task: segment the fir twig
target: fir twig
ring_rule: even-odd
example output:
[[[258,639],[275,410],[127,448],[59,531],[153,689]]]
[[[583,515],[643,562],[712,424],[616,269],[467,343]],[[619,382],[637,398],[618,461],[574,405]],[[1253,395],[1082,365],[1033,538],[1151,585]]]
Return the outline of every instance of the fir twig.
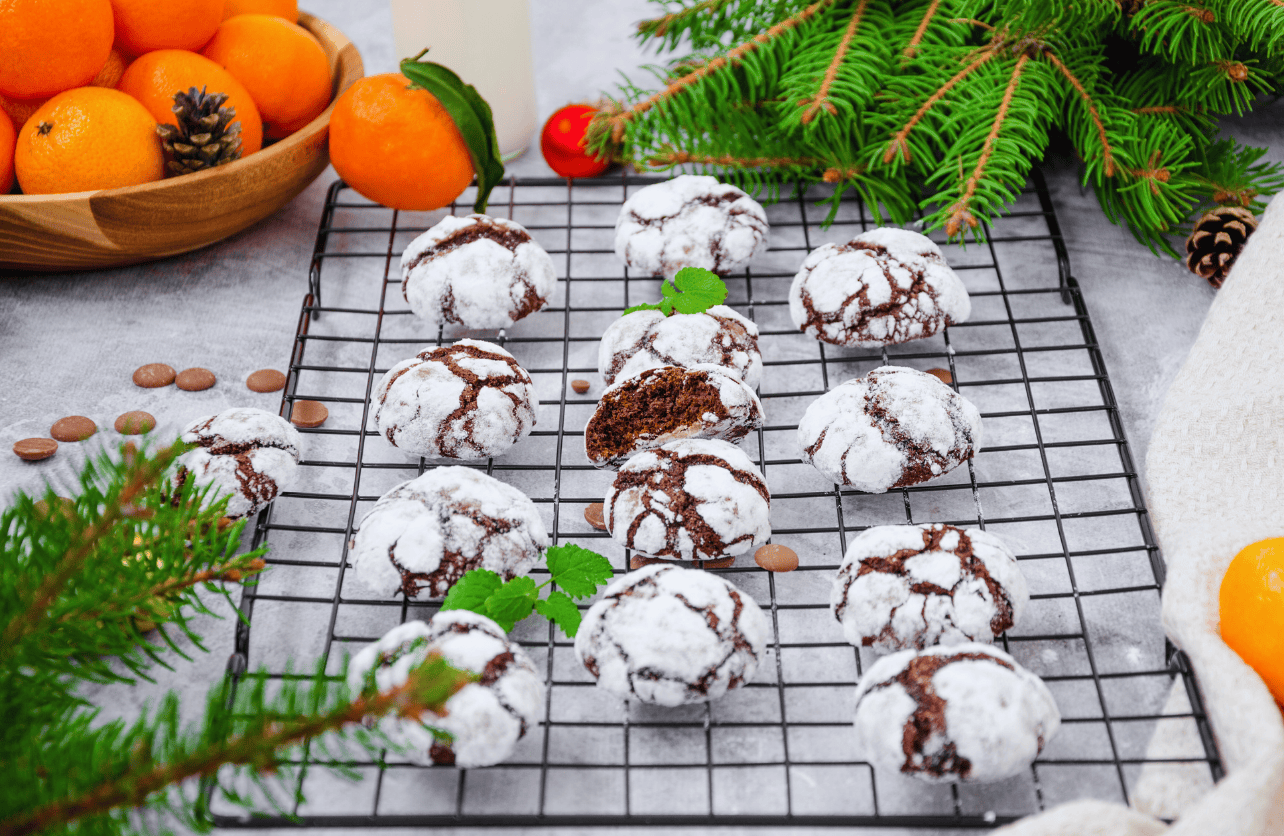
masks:
[[[79,533],[72,545],[62,556],[54,572],[47,575],[35,591],[21,596],[30,600],[26,610],[9,621],[0,640],[0,659],[15,653],[24,638],[36,632],[48,617],[51,606],[70,580],[81,568],[86,560],[94,551],[96,544],[122,520],[132,502],[158,481],[175,458],[183,452],[185,446],[177,443],[149,459],[127,451],[129,469],[125,486],[103,510],[97,522]]]
[[[1114,153],[1103,121],[1096,104],[1080,80],[1070,70],[1052,50],[1046,50],[1042,54],[1070,83],[1078,94],[1088,112],[1096,130],[1104,161],[1104,176],[1113,177],[1115,170]]]
[[[687,7],[675,12],[668,13],[658,18],[641,21],[636,25],[641,36],[663,38],[669,31],[671,26],[684,21],[699,14],[718,11],[730,1],[728,0],[702,0],[693,6]]]
[[[844,34],[837,47],[815,95],[798,103],[800,107],[806,108],[801,118],[802,124],[807,125],[823,110],[831,114],[837,114],[837,109],[829,100],[829,92],[837,76],[848,49],[865,14],[868,0],[859,0],[852,14]]]
[[[477,676],[452,668],[434,653],[410,672],[404,685],[359,698],[317,714],[267,722],[265,726],[199,747],[172,761],[106,780],[83,794],[52,801],[13,816],[0,824],[0,836],[26,836],[119,809],[142,806],[154,795],[190,779],[212,777],[225,765],[271,766],[282,751],[319,736],[373,718],[389,716],[418,720],[426,713],[443,716],[447,699]],[[140,747],[135,759],[147,765],[151,753]]]
[[[990,48],[977,51],[968,64],[945,83],[935,90],[913,115],[896,133],[888,143],[882,159],[886,165],[899,158],[903,162],[910,163],[911,155],[908,140],[910,134],[927,113],[938,103],[945,98],[954,87],[986,63],[998,56],[997,50]]]
[[[901,53],[901,62],[907,62],[913,58],[939,8],[940,0],[930,0],[929,4],[925,10],[918,26]]]
[[[692,72],[673,81],[669,85],[645,99],[618,113],[609,113],[606,118],[612,141],[618,144],[623,142],[627,124],[659,103],[671,98],[700,81],[726,68],[734,66],[748,54],[803,23],[835,0],[818,0],[803,10],[780,22],[720,56],[709,61]]]
[[[781,157],[739,157],[727,154],[718,156],[695,154],[678,150],[668,150],[648,156],[642,162],[650,168],[665,169],[680,165],[688,164],[718,166],[726,168],[810,168],[822,164],[819,159],[808,157],[791,158]]]

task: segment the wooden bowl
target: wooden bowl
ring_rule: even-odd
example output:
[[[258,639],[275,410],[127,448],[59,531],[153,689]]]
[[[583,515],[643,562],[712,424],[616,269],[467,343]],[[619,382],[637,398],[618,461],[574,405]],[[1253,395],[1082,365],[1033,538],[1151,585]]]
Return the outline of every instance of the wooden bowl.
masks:
[[[276,212],[316,179],[328,165],[328,126],[334,99],[365,73],[358,50],[336,27],[303,11],[298,23],[318,38],[331,65],[333,92],[331,105],[304,128],[254,154],[215,169],[130,187],[68,194],[0,196],[0,269],[30,271],[81,270],[139,263],[188,252],[222,240]]]

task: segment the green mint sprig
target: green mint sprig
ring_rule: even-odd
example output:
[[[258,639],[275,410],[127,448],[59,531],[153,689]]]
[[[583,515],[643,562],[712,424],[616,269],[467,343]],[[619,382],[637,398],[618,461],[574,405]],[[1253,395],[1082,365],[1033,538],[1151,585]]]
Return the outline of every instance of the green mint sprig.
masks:
[[[532,578],[523,575],[506,582],[496,573],[485,569],[476,569],[466,572],[449,591],[442,605],[441,610],[468,610],[489,617],[508,633],[516,623],[537,612],[556,624],[569,639],[575,637],[581,621],[581,614],[573,599],[591,597],[600,585],[608,582],[613,574],[610,562],[596,553],[573,544],[565,544],[545,550],[544,556],[550,575],[549,580],[537,586]],[[551,591],[546,598],[539,598],[540,589],[555,583],[562,589]]]
[[[645,303],[627,308],[624,315],[640,310],[658,310],[668,316],[675,312],[686,314],[701,313],[725,301],[728,290],[722,279],[711,271],[702,268],[684,267],[677,272],[672,283],[667,278],[661,286],[662,298],[659,303]]]

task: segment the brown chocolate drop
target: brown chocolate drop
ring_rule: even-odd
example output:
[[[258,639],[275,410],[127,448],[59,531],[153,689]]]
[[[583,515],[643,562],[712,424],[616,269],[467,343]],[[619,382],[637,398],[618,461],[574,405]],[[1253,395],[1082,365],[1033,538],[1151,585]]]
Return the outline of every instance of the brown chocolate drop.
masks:
[[[578,379],[571,381],[571,387],[576,394],[584,394],[588,392],[591,384],[587,380]]]
[[[133,374],[132,379],[135,385],[144,388],[157,388],[167,386],[174,382],[176,377],[175,370],[167,364],[157,363],[142,365]]]
[[[286,376],[279,371],[271,369],[261,369],[250,374],[246,380],[247,387],[252,391],[260,393],[268,393],[278,391],[284,388],[286,384]]]
[[[77,442],[85,440],[94,435],[98,429],[94,421],[84,416],[69,416],[58,420],[53,425],[50,432],[52,438],[61,442]]]
[[[201,391],[206,390],[214,386],[217,380],[215,375],[210,370],[198,367],[182,370],[176,377],[176,384],[179,389],[187,391]]]
[[[709,560],[675,561],[649,557],[635,554],[630,559],[630,570],[633,571],[654,564],[662,564],[706,570],[729,568],[735,564],[735,556]]]
[[[754,554],[755,562],[762,568],[771,572],[787,572],[795,570],[799,564],[798,555],[791,549],[782,545],[772,544],[761,546]]]
[[[34,437],[20,440],[13,445],[13,451],[20,458],[26,461],[37,461],[49,458],[55,454],[58,448],[58,444],[54,439]]]
[[[951,385],[953,382],[952,374],[949,370],[941,368],[926,369],[926,373],[935,376],[947,385]]]
[[[584,513],[586,521],[593,527],[603,531],[607,531],[607,526],[605,522],[603,503],[593,503],[587,506]]]
[[[313,428],[321,426],[328,419],[328,410],[326,406],[318,401],[308,400],[298,400],[293,403],[291,411],[290,420],[294,425],[305,428]]]
[[[149,413],[142,411],[130,411],[119,416],[114,423],[115,430],[124,435],[136,435],[150,432],[156,426],[156,419]]]

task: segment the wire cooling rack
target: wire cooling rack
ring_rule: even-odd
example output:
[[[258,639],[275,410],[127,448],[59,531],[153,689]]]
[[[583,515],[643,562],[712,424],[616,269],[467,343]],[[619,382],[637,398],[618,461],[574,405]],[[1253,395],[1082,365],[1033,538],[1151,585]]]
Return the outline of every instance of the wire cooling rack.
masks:
[[[1147,761],[1147,745],[1174,677],[1181,677],[1195,710],[1163,721],[1187,725],[1196,750],[1165,760],[1219,778],[1221,768],[1190,671],[1161,635],[1158,601],[1163,572],[1106,369],[1040,173],[1029,188],[979,245],[941,247],[972,293],[973,319],[928,339],[877,351],[835,349],[796,331],[785,301],[791,277],[809,250],[875,225],[861,202],[846,199],[828,229],[819,189],[770,206],[771,247],[750,269],[729,278],[729,304],[759,323],[765,368],[761,391],[768,424],[742,446],[760,465],[772,490],[773,541],[793,547],[802,560],[796,572],[776,576],[758,569],[748,554],[720,573],[756,598],[771,618],[771,646],[754,682],[711,704],[668,709],[626,703],[596,690],[565,637],[536,617],[513,633],[547,677],[545,715],[502,766],[471,770],[413,765],[392,755],[354,766],[365,780],[348,784],[304,755],[298,781],[307,802],[294,805],[295,822],[317,825],[448,825],[701,824],[991,827],[1077,797],[1126,801]],[[561,280],[549,306],[502,333],[429,328],[410,313],[399,292],[399,253],[413,238],[447,213],[400,213],[369,203],[336,181],[322,216],[280,414],[287,417],[296,398],[323,401],[331,410],[327,424],[306,434],[300,482],[258,518],[254,541],[271,543],[270,572],[244,593],[231,674],[266,665],[275,677],[289,676],[285,660],[325,657],[330,673],[342,675],[343,659],[405,619],[431,617],[435,604],[376,599],[347,572],[347,542],[355,526],[381,493],[434,465],[391,448],[370,426],[368,396],[384,370],[421,349],[469,336],[502,342],[532,375],[541,402],[535,431],[501,458],[473,464],[534,498],[555,542],[577,542],[604,553],[624,573],[629,555],[584,520],[585,507],[603,498],[612,475],[588,465],[581,433],[603,388],[595,367],[598,337],[625,306],[658,297],[658,281],[630,276],[612,252],[613,225],[624,197],[655,180],[626,176],[586,181],[510,180],[493,193],[491,211],[520,221],[553,257]],[[930,785],[872,769],[855,748],[850,725],[854,684],[873,657],[846,644],[827,607],[830,584],[850,537],[871,525],[938,522],[984,527],[1004,538],[1018,554],[1033,597],[1024,621],[1000,639],[1002,647],[1049,684],[1064,716],[1062,728],[1027,773],[995,785]],[[794,429],[805,407],[824,390],[885,363],[950,370],[956,387],[982,409],[986,447],[970,465],[926,484],[877,496],[837,487],[799,461]],[[260,825],[216,807],[221,826]],[[593,383],[587,396],[570,391],[575,377]],[[451,211],[467,212],[471,191]]]

